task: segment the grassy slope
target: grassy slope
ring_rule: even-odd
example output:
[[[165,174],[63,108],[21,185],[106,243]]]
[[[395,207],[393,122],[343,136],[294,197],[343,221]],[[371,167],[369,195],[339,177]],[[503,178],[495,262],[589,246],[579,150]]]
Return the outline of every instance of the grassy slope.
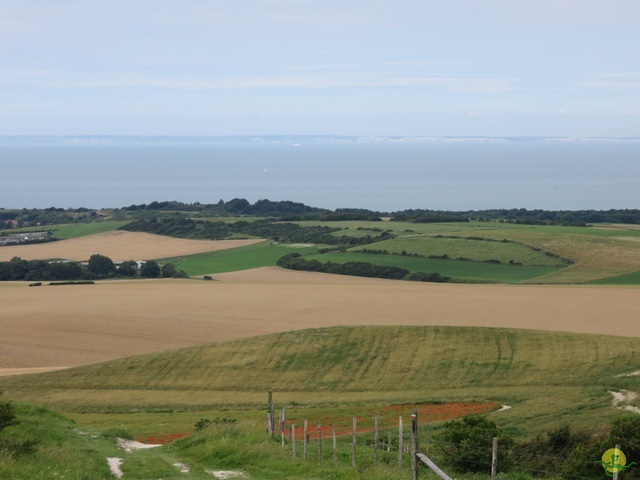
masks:
[[[70,411],[168,411],[184,409],[210,409],[214,406],[256,407],[264,403],[267,389],[277,388],[279,401],[302,404],[327,404],[362,403],[383,405],[389,402],[479,398],[513,405],[514,409],[500,418],[516,433],[528,434],[570,419],[582,425],[605,424],[612,412],[608,390],[639,387],[639,377],[616,377],[640,367],[636,353],[640,347],[640,339],[505,329],[441,327],[343,327],[293,332],[222,344],[201,346],[43,374],[0,379],[0,386],[11,398],[35,400]]]
[[[275,265],[279,258],[291,252],[297,252],[303,254],[317,252],[318,246],[304,247],[285,245],[277,245],[266,241],[257,244],[226,250],[180,257],[167,258],[157,260],[162,264],[171,263],[191,276],[228,272]]]
[[[105,457],[112,453],[116,456],[115,448],[105,439],[82,431],[74,422],[56,413],[44,408],[27,404],[17,404],[16,412],[19,423],[2,431],[2,438],[20,442],[36,440],[35,452],[25,455],[9,455],[0,448],[0,478],[16,480],[52,479],[56,478],[88,480],[98,478],[107,478],[111,476]]]
[[[370,448],[360,448],[358,472],[350,468],[350,438],[339,439],[340,467],[316,466],[314,446],[310,462],[291,462],[288,451],[264,436],[264,406],[267,389],[275,388],[275,402],[288,404],[290,418],[348,418],[352,415],[367,415],[388,403],[440,400],[490,400],[511,405],[512,409],[491,417],[511,435],[530,436],[568,422],[575,428],[599,428],[617,411],[611,408],[609,390],[640,389],[640,378],[617,376],[639,369],[640,339],[505,329],[440,327],[341,327],[284,333],[222,344],[195,347],[44,374],[1,378],[0,385],[8,398],[24,398],[56,405],[68,411],[96,413],[73,413],[82,430],[96,432],[108,428],[128,428],[135,436],[193,432],[193,425],[199,418],[234,418],[238,424],[211,428],[160,449],[125,454],[103,438],[76,434],[76,425],[38,408],[49,426],[34,427],[27,436],[45,439],[39,456],[0,462],[0,475],[4,478],[38,478],[38,471],[64,471],[66,478],[106,478],[104,456],[125,457],[123,469],[127,478],[205,478],[207,469],[242,469],[255,478],[368,478],[377,479],[408,478],[408,471],[398,472],[394,466],[395,454],[388,455],[391,467],[372,465]],[[422,447],[427,447],[441,424],[422,424]],[[178,474],[171,463],[186,462],[193,470],[187,475]],[[116,406],[129,414],[105,414]],[[330,460],[330,442],[326,442],[324,456]]]

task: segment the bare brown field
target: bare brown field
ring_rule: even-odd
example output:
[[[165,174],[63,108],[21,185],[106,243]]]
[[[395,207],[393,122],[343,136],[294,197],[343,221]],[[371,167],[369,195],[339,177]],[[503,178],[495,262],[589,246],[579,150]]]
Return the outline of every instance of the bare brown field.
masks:
[[[59,258],[78,261],[88,260],[90,256],[97,253],[108,256],[115,261],[136,260],[145,260],[195,254],[232,248],[260,242],[260,239],[244,240],[216,240],[218,241],[181,239],[138,232],[112,231],[100,234],[41,244],[8,246],[0,248],[0,261],[7,261],[16,256],[27,260]]]
[[[572,286],[531,286],[434,284],[330,276],[317,273],[283,271],[275,267],[218,275],[220,281],[180,280],[110,281],[89,285],[29,288],[26,283],[0,283],[0,369],[74,366],[197,344],[217,342],[297,329],[345,325],[440,325],[521,328],[640,337],[640,287]]]

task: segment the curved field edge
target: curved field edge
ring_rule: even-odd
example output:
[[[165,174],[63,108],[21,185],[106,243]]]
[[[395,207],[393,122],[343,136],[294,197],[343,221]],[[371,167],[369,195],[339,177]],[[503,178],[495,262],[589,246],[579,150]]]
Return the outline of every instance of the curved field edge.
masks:
[[[596,280],[589,282],[590,284],[603,285],[635,285],[640,284],[640,271],[632,273],[614,276]]]
[[[558,258],[549,252],[544,252],[527,245],[515,242],[505,238],[501,240],[493,239],[485,239],[474,236],[469,237],[457,235],[408,235],[375,243],[375,249],[384,250],[394,254],[413,254],[425,257],[440,257],[445,256],[453,260],[463,258],[469,261],[484,262],[488,261],[519,265],[533,266],[562,267],[567,265],[567,261]],[[354,252],[366,250],[367,246],[362,247],[354,247],[348,250]]]
[[[277,244],[266,241],[260,241],[259,243],[217,251],[177,257],[170,257],[158,259],[159,264],[171,263],[181,270],[185,271],[190,276],[195,276],[245,270],[276,265],[277,260],[283,256],[294,252],[302,254],[315,253],[319,247],[311,245],[295,245]]]
[[[499,263],[489,263],[451,259],[440,259],[406,256],[402,255],[355,253],[347,252],[345,253],[329,253],[305,256],[305,260],[317,260],[323,263],[331,262],[336,263],[363,262],[377,265],[403,268],[413,272],[432,273],[436,272],[457,282],[464,283],[484,282],[491,283],[516,283],[531,280],[554,273],[562,267],[546,266],[514,265]],[[371,244],[370,248],[375,248],[377,244]]]
[[[612,412],[609,390],[640,388],[640,377],[620,376],[640,369],[640,338],[522,330],[462,327],[336,327],[284,333],[213,345],[205,345],[43,374],[1,378],[0,386],[10,398],[39,402],[68,411],[85,412],[154,412],[201,410],[215,408],[258,408],[265,403],[267,390],[276,389],[278,401],[300,405],[375,404],[416,401],[483,400],[512,405],[514,409],[503,414],[513,421],[512,429],[528,433],[567,419],[587,426],[591,422],[604,422]]]

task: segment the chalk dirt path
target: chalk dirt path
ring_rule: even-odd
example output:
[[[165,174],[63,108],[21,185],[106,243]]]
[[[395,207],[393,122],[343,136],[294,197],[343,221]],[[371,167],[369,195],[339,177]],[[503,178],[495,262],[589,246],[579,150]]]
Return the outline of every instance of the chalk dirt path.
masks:
[[[487,285],[436,284],[370,279],[305,272],[291,272],[272,267],[213,276],[219,281],[185,280],[159,280],[104,282],[93,285],[29,288],[26,283],[0,283],[0,369],[68,367],[202,343],[218,342],[295,329],[344,325],[442,325],[522,328],[630,336],[640,336],[640,287]]]

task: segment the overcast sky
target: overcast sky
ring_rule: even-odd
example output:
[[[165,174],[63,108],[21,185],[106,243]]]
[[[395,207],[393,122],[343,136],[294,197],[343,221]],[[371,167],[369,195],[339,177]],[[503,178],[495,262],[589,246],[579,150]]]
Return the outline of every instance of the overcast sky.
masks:
[[[289,134],[459,136],[640,136],[640,0],[109,0],[0,0],[0,135],[243,135]]]

